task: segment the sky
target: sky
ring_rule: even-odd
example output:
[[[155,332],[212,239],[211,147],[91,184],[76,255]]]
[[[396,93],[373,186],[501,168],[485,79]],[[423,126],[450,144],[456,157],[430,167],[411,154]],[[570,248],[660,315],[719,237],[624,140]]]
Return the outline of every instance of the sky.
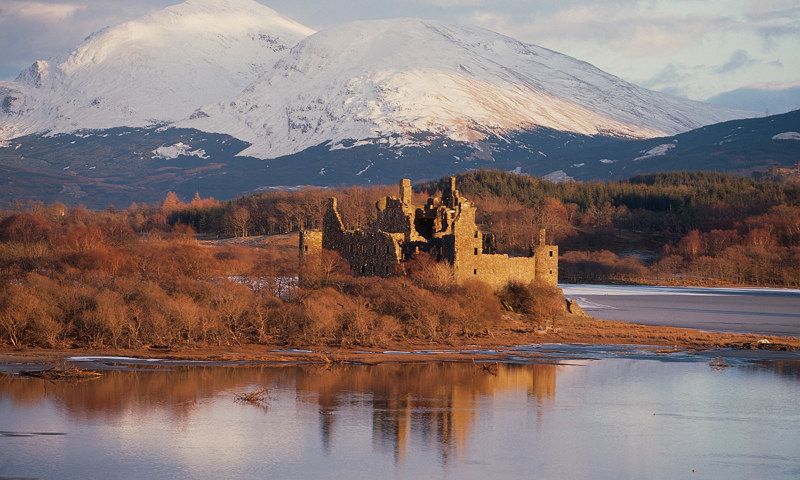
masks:
[[[630,82],[652,89],[697,100],[705,100],[727,92],[735,93],[720,98],[769,93],[786,104],[784,110],[800,108],[800,0],[392,0],[257,0],[282,14],[316,30],[353,20],[404,17],[414,17],[479,26],[578,58]],[[90,34],[106,26],[113,26],[176,3],[181,0],[0,0],[0,80],[13,80],[19,72],[37,60],[48,59],[69,52]],[[754,107],[779,108],[758,99]]]

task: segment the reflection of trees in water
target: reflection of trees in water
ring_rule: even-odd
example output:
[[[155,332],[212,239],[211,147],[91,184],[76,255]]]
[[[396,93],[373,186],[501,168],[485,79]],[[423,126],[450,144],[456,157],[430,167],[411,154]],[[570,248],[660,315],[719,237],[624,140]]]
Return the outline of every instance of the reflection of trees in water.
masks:
[[[767,370],[771,371],[779,376],[795,380],[800,380],[800,361],[788,360],[775,360],[771,361],[765,361],[745,364],[741,367],[750,372],[757,372]]]
[[[200,401],[211,397],[223,390],[235,389],[244,390],[257,382],[265,368],[201,367],[177,367],[149,368],[143,371],[138,365],[136,371],[117,370],[105,371],[101,378],[75,384],[32,379],[21,379],[6,375],[0,375],[0,394],[19,404],[35,404],[47,398],[66,411],[69,416],[80,419],[102,417],[115,418],[121,413],[137,415],[150,415],[157,411],[165,411],[178,420],[192,412]]]
[[[224,392],[241,392],[268,386],[279,392],[294,392],[298,403],[316,403],[319,407],[319,421],[323,450],[329,453],[336,438],[336,413],[347,408],[368,406],[372,411],[372,429],[373,447],[378,451],[391,453],[397,463],[403,462],[412,436],[422,448],[437,449],[444,464],[462,455],[482,401],[494,395],[521,390],[538,401],[554,397],[557,365],[499,365],[489,369],[470,363],[422,363],[408,364],[319,366],[313,365],[274,367],[186,367],[154,368],[147,371],[107,371],[100,379],[73,384],[0,375],[0,395],[22,405],[32,405],[47,399],[64,409],[69,416],[80,419],[103,417],[113,420],[121,415],[143,416],[166,412],[176,421],[185,421],[201,402]],[[231,408],[238,408],[234,402],[231,393]]]

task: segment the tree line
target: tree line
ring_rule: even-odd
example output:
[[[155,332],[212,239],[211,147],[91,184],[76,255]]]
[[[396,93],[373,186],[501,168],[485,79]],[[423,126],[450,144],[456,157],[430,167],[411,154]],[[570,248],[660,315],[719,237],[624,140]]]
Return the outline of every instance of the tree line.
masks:
[[[526,243],[533,240],[540,226],[552,232],[551,240],[561,247],[560,277],[562,281],[620,281],[631,282],[800,286],[800,185],[757,180],[712,172],[674,172],[643,175],[616,182],[556,183],[494,170],[458,175],[457,184],[460,191],[477,202],[481,208],[479,220],[498,237],[498,245],[507,252],[522,253]],[[444,188],[442,180],[421,187],[431,192]]]

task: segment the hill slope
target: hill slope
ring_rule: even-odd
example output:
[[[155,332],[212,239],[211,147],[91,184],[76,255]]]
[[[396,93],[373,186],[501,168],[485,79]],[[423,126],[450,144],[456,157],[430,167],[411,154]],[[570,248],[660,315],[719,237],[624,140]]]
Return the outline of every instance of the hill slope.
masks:
[[[179,126],[228,134],[253,144],[243,154],[260,158],[277,158],[327,143],[334,150],[349,141],[397,146],[418,145],[420,133],[461,142],[475,142],[492,135],[498,136],[539,128],[580,134],[630,138],[646,138],[673,134],[714,123],[747,115],[743,112],[678,98],[637,87],[579,60],[536,46],[526,44],[484,29],[413,19],[393,19],[350,23],[318,32],[297,44],[267,73],[234,99],[203,107]]]
[[[56,133],[127,126],[137,127],[168,123],[185,118],[200,105],[237,95],[250,83],[271,68],[280,54],[313,31],[252,0],[190,0],[183,3],[93,34],[64,58],[51,61],[38,61],[21,73],[16,82],[0,82],[0,140],[33,133],[52,132]]]

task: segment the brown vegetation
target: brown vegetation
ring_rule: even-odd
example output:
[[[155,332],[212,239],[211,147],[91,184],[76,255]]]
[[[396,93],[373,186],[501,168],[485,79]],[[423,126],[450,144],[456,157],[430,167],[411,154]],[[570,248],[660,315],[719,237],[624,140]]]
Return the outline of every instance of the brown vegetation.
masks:
[[[286,345],[374,346],[412,339],[445,343],[485,335],[503,320],[500,302],[493,289],[478,281],[456,286],[447,266],[421,257],[408,264],[408,274],[388,279],[352,277],[349,267],[334,254],[302,272],[302,281],[298,286],[297,237],[280,237],[267,249],[229,241],[199,242],[186,225],[136,232],[133,226],[139,211],[89,213],[77,209],[51,219],[40,213],[10,213],[0,224],[0,342],[14,347],[164,348],[188,348],[196,346],[240,346],[245,344]],[[538,326],[542,318],[534,301],[520,309],[523,321]],[[538,287],[516,286],[532,298]]]
[[[243,348],[248,345],[321,345],[340,348],[395,346],[417,342],[455,345],[492,342],[501,336],[524,344],[536,339],[657,344],[713,344],[716,340],[679,331],[670,334],[652,327],[626,326],[567,316],[559,293],[540,285],[509,285],[497,293],[479,281],[455,285],[451,269],[422,255],[406,263],[395,278],[353,278],[343,259],[328,253],[320,264],[305,269],[298,283],[297,235],[271,235],[266,243],[241,234],[293,232],[300,228],[319,228],[327,191],[312,189],[292,194],[276,192],[223,203],[197,196],[187,205],[171,194],[160,207],[134,205],[123,211],[91,212],[85,209],[35,203],[0,213],[0,345],[15,347],[137,349]],[[706,200],[678,195],[682,191],[695,192],[694,187],[648,189],[639,185],[556,186],[529,179],[494,173],[482,185],[491,185],[492,177],[514,187],[507,191],[473,191],[485,228],[494,233],[502,250],[521,253],[543,226],[563,248],[561,279],[571,281],[679,282],[800,286],[800,195],[791,189],[711,177]],[[373,220],[375,200],[392,192],[391,186],[369,189],[351,188],[335,192],[347,227],[363,226]],[[620,242],[629,250],[646,245],[650,253],[621,253]],[[633,208],[634,197],[640,202],[672,206]],[[460,177],[468,190],[473,177]],[[728,197],[718,192],[728,187]]]

